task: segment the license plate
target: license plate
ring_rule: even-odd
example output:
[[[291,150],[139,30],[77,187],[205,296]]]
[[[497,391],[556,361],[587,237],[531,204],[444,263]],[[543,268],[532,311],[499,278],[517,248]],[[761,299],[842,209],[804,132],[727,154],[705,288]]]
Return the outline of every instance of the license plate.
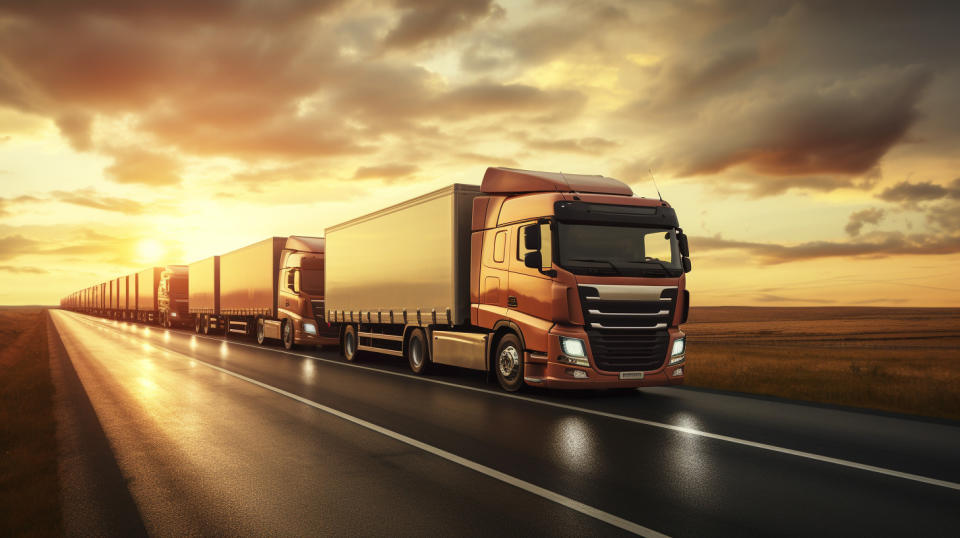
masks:
[[[643,379],[645,373],[641,371],[636,372],[620,372],[619,377],[624,380],[629,379]]]

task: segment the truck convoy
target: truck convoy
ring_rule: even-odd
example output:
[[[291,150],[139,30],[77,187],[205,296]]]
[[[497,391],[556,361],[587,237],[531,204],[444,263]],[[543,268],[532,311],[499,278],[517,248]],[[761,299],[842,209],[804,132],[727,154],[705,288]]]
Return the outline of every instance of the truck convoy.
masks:
[[[198,332],[222,331],[254,336],[261,345],[267,338],[280,339],[287,348],[297,345],[339,345],[341,354],[351,362],[370,352],[405,357],[414,373],[423,374],[435,363],[486,371],[507,391],[517,391],[525,385],[558,388],[606,388],[682,384],[685,362],[685,338],[679,326],[686,321],[689,305],[685,273],[690,271],[689,248],[674,210],[663,200],[635,197],[628,185],[608,177],[537,172],[489,167],[480,186],[457,184],[326,229],[324,238],[296,236],[272,238],[187,266],[187,318]],[[109,304],[110,287],[100,284],[65,297],[63,307],[106,316],[102,304]],[[142,320],[168,320],[155,305],[154,317]],[[140,272],[134,285],[139,290]]]

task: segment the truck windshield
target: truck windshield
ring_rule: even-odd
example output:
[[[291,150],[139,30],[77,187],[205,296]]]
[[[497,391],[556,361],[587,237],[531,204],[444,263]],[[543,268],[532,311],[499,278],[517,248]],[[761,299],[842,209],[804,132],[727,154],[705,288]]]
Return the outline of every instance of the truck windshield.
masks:
[[[559,222],[557,226],[557,264],[576,274],[591,274],[662,277],[678,277],[683,273],[675,229],[647,227],[631,227],[619,225],[572,224]]]
[[[322,295],[323,293],[324,278],[323,271],[319,269],[301,269],[301,289],[306,292],[313,295]]]

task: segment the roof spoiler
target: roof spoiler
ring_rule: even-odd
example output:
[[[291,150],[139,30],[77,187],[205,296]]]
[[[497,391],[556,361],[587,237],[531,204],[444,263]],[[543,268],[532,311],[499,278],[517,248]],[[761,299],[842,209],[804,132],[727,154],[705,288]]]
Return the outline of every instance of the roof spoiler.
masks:
[[[632,196],[633,192],[629,186],[616,179],[599,175],[585,175],[532,171],[500,167],[489,167],[484,176],[481,186],[481,191],[488,194],[511,194],[533,192],[573,192]]]

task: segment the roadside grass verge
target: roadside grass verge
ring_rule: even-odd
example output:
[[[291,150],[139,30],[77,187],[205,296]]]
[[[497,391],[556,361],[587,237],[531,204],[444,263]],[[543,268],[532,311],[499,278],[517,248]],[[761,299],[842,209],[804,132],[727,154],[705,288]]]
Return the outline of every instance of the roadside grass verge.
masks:
[[[46,310],[38,308],[0,308],[0,536],[32,535],[36,536],[61,535],[63,531],[61,514],[54,404],[46,329]]]
[[[960,309],[898,309],[870,308],[814,309],[761,308],[753,309],[717,307],[691,311],[691,322],[683,328],[688,335],[688,362],[686,384],[692,386],[941,418],[960,420]]]

